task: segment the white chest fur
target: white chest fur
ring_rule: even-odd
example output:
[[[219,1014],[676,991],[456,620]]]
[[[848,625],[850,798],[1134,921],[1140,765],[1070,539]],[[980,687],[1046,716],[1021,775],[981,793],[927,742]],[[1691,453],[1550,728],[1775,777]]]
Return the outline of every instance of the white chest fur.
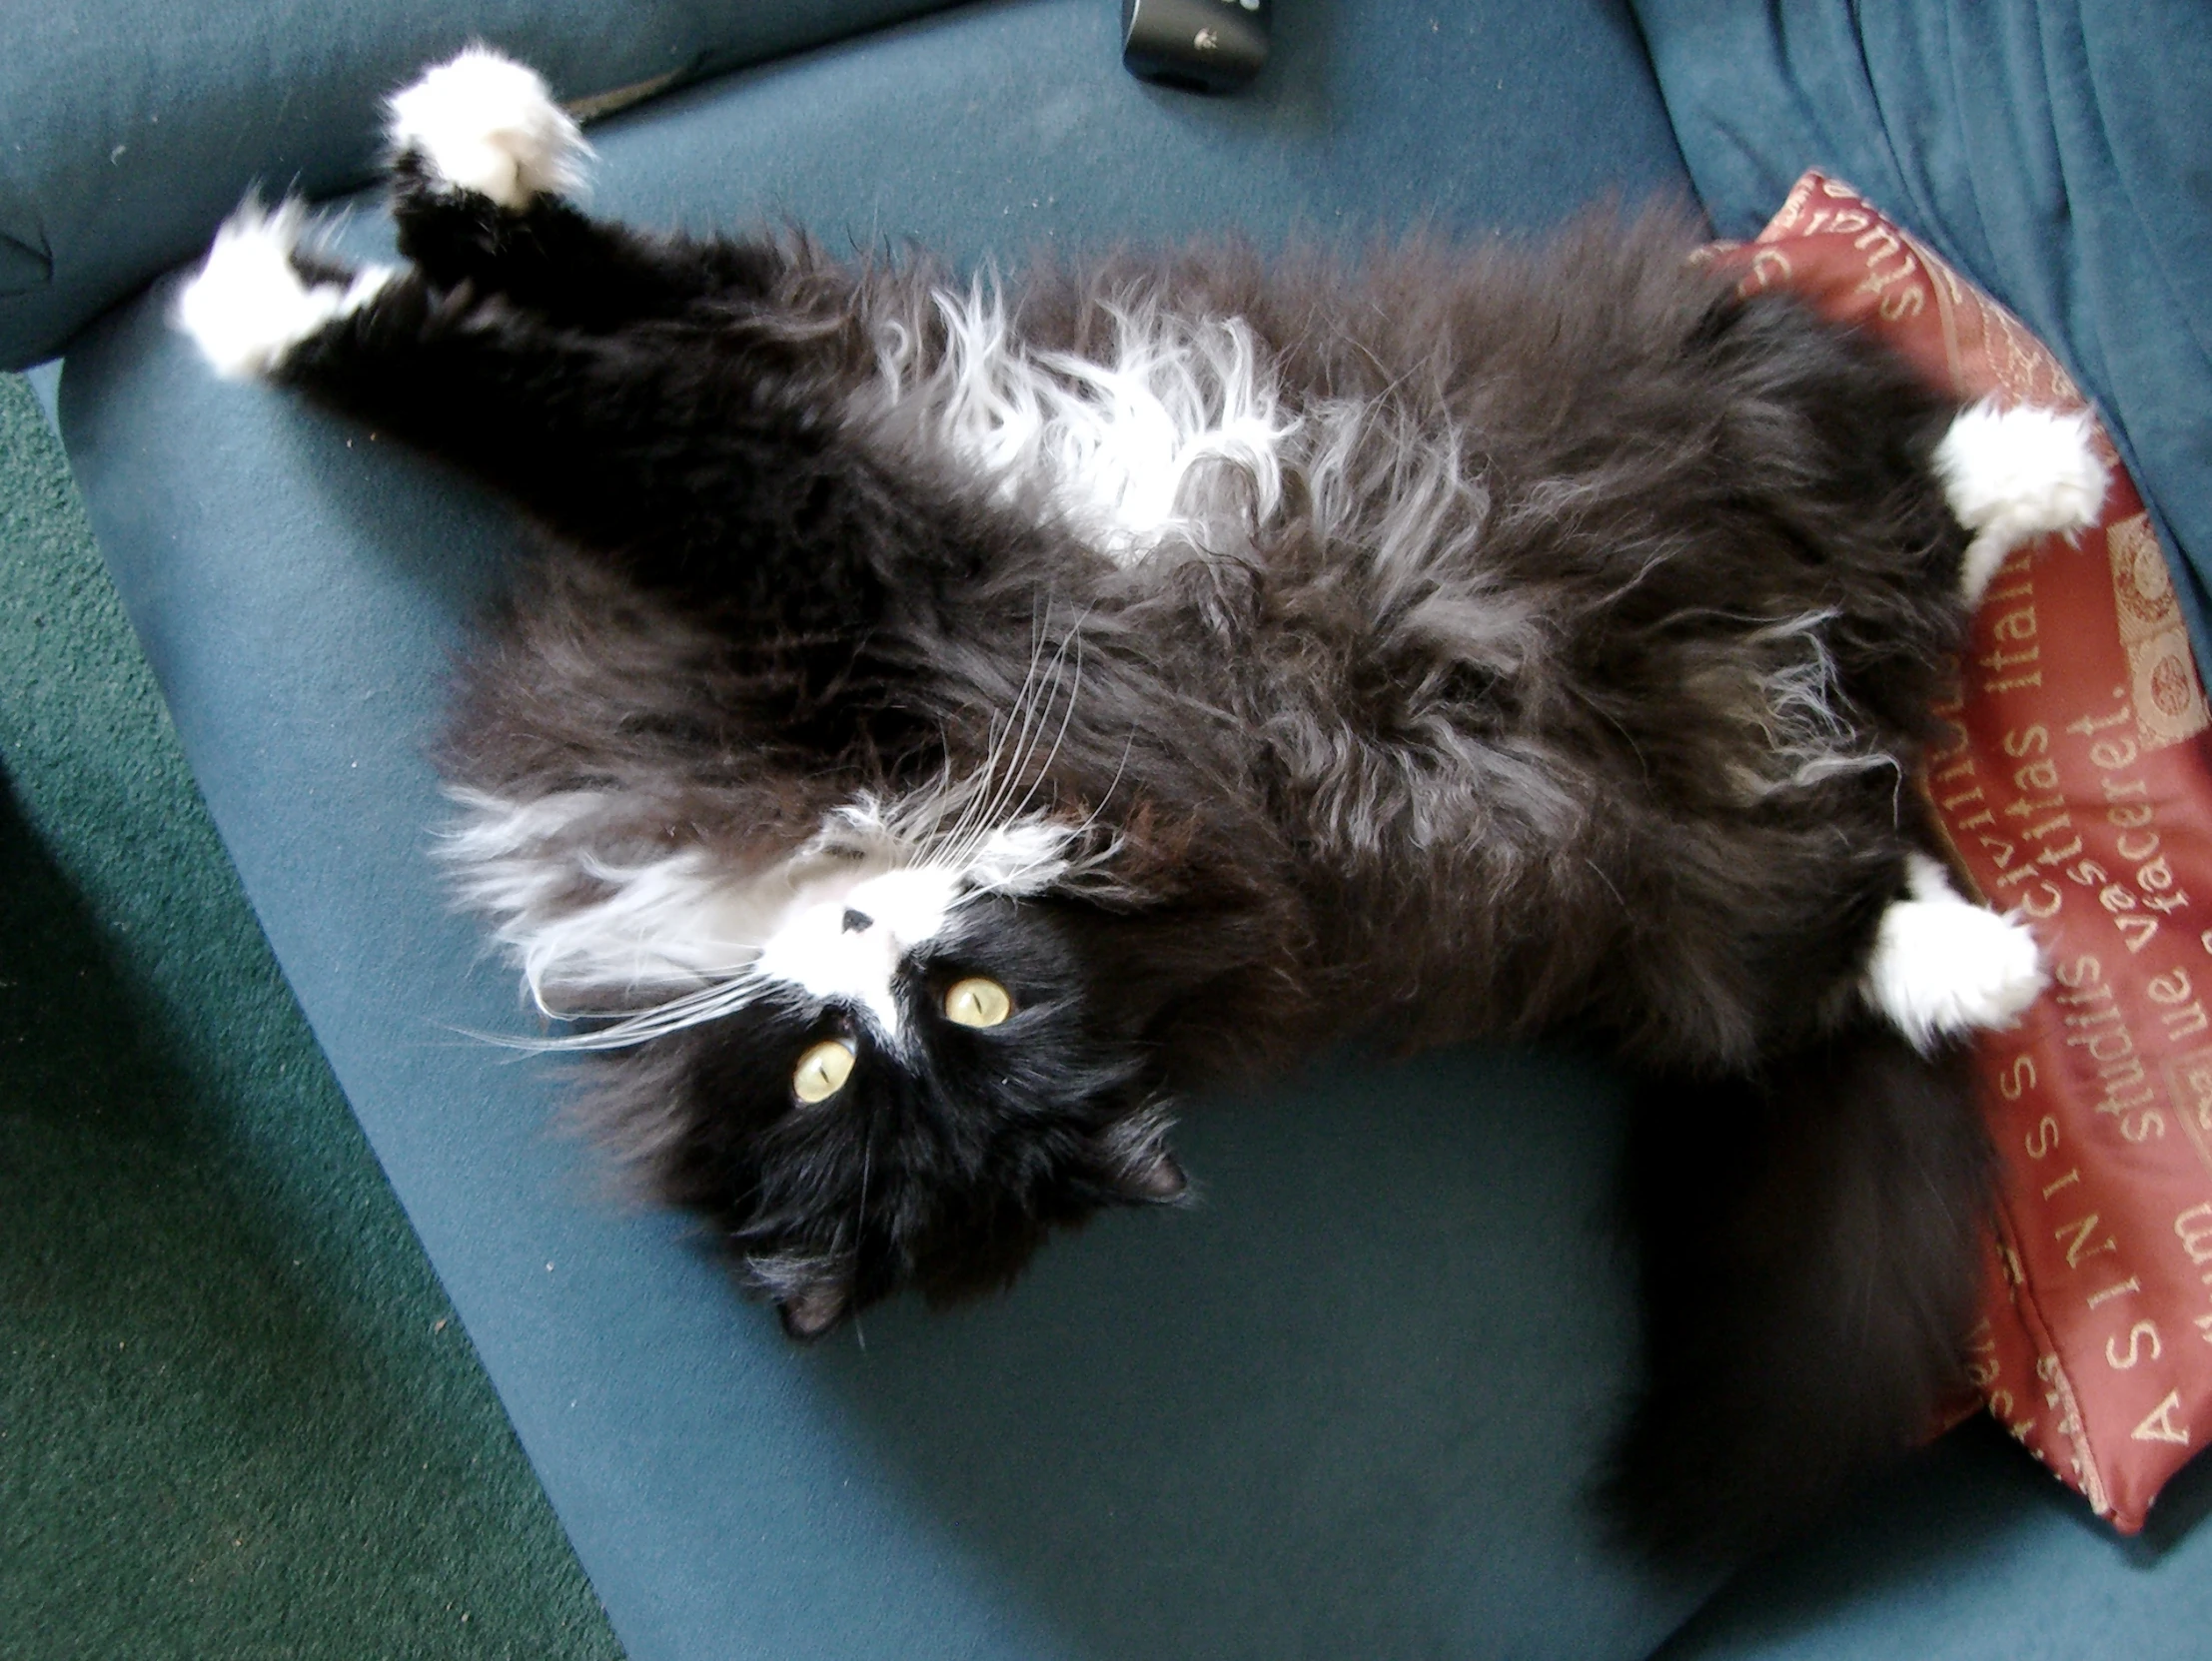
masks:
[[[997,292],[977,286],[964,294],[939,290],[933,298],[944,333],[944,351],[926,366],[919,345],[903,326],[891,326],[877,339],[880,376],[872,398],[923,423],[955,456],[994,480],[1008,497],[1041,487],[1083,538],[1121,563],[1138,560],[1172,534],[1204,546],[1223,530],[1248,534],[1282,499],[1285,449],[1300,425],[1285,406],[1263,349],[1241,318],[1184,318],[1143,302],[1114,313],[1114,350],[1100,361],[1029,349],[1014,338]]]

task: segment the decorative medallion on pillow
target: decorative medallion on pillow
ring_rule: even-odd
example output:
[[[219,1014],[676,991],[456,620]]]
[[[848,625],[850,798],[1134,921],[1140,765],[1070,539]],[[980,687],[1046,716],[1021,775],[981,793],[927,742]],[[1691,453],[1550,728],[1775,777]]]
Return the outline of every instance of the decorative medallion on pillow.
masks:
[[[1994,579],[1977,621],[1949,736],[1924,781],[1964,873],[1989,903],[2033,918],[2054,982],[2014,1031],[1986,1037],[1979,1060],[1987,1123],[2000,1158],[1998,1235],[1983,1317],[1975,1333],[1976,1381],[1997,1418],[2122,1532],[2137,1532],[2159,1488],[2212,1432],[2212,743],[2211,722],[2165,562],[2136,489],[2105,440],[2114,480],[2099,525],[2071,541],[2053,537],[2015,554]],[[2013,318],[1843,184],[1808,172],[1756,240],[1713,252],[1747,292],[1780,287],[1888,342],[1939,386],[1965,399],[2081,409],[2085,401],[2051,354]]]

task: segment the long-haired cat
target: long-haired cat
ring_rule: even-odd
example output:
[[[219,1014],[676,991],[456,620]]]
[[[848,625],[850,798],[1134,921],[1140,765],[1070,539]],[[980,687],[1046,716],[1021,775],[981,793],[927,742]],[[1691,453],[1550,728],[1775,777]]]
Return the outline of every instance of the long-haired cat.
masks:
[[[1540,253],[1413,246],[1347,265],[1218,246],[1038,270],[1009,293],[914,259],[838,264],[798,234],[694,241],[595,223],[562,200],[586,151],[530,71],[474,49],[392,100],[392,200],[407,268],[352,271],[301,245],[301,210],[241,209],[179,301],[179,319],[220,372],[282,383],[474,471],[542,525],[544,549],[467,665],[443,765],[464,814],[448,845],[457,876],[572,1049],[597,1052],[592,1116],[670,1199],[711,1219],[745,1278],[804,1337],[905,1286],[939,1298],[1004,1284],[1054,1224],[1185,1193],[1166,1140],[1175,1103],[1196,1085],[1283,1068],[1347,1038],[1411,1045],[1565,1030],[1611,1044],[1644,1078],[1630,1210],[1641,1226],[1651,1383],[1618,1460],[1616,1492],[1647,1541],[1685,1556],[1753,1540],[1924,1433],[1959,1364],[1980,1270],[1986,1171],[1959,1041],[2016,1015],[2042,984],[2033,938],[1950,888],[1914,776],[1975,595],[2011,546],[2092,517],[2105,477],[2077,418],[1945,405],[1876,348],[1778,298],[1743,300],[1693,263],[1685,221],[1592,222]]]

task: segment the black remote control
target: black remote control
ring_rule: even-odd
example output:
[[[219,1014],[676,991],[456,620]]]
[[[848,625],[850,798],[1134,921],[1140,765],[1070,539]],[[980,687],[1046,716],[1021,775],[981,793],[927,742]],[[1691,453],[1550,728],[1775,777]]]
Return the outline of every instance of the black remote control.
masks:
[[[1266,62],[1269,47],[1268,0],[1123,0],[1124,63],[1131,73],[1149,81],[1209,92],[1229,91],[1248,82]]]

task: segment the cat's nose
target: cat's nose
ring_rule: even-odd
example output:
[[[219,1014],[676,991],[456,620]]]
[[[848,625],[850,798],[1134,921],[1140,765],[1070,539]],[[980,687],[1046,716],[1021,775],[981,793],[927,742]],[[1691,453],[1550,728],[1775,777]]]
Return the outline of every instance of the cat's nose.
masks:
[[[857,909],[848,907],[842,913],[842,928],[844,932],[865,932],[873,926],[873,919]]]

